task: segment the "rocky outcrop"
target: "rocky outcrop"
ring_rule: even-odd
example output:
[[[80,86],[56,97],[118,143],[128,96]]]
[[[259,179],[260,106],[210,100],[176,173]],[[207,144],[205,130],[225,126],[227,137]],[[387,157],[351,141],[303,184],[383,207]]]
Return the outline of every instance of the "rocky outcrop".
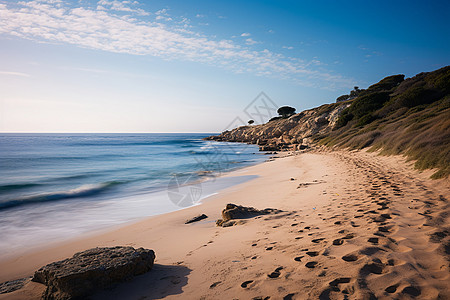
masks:
[[[217,220],[216,224],[223,227],[227,227],[239,224],[235,219],[246,219],[254,217],[261,215],[274,214],[282,212],[281,210],[274,209],[268,208],[261,210],[251,207],[246,207],[233,204],[227,204],[225,209],[222,212],[222,219]]]
[[[118,247],[100,248],[95,248],[77,253],[71,258],[49,264],[36,271],[32,280],[36,282],[44,284],[47,288],[43,295],[42,299],[84,299],[98,289],[104,289],[116,283],[130,279],[134,276],[148,272],[153,266],[155,255],[154,251],[142,248],[136,249],[132,247]]]
[[[242,126],[230,131],[226,131],[217,136],[210,136],[205,140],[225,141],[230,142],[242,142],[260,145],[260,151],[300,150],[308,147],[311,143],[311,137],[320,134],[324,134],[330,132],[334,127],[342,111],[351,104],[347,102],[342,102],[333,104],[325,105],[293,115],[288,118],[277,119],[261,125],[249,126]]]
[[[28,278],[23,278],[15,280],[5,282],[0,284],[0,294],[9,293],[20,289],[24,287],[24,285],[28,283],[31,279],[31,277],[26,277]]]
[[[196,222],[207,218],[207,215],[203,214],[201,214],[186,221],[185,224],[188,224]]]

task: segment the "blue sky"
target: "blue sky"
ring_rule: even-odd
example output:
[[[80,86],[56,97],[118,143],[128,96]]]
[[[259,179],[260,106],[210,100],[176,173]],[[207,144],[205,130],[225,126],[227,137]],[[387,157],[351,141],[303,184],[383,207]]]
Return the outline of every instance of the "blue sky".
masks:
[[[220,132],[238,117],[246,122],[243,110],[262,90],[278,105],[293,105],[298,111],[333,102],[335,98],[357,86],[364,88],[391,74],[404,74],[408,77],[424,71],[431,71],[449,64],[450,58],[450,1],[176,1],[172,0],[130,1],[107,0],[93,1],[4,1],[0,0],[0,132]]]

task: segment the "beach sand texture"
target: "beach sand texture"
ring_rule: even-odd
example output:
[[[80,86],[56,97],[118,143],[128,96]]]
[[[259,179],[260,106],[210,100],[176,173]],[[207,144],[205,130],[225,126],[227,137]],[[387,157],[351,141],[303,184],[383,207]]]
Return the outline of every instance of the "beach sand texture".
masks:
[[[257,179],[227,189],[209,198],[201,205],[151,218],[97,235],[92,235],[0,262],[0,282],[28,276],[45,264],[71,256],[76,252],[98,246],[126,245],[153,249],[156,254],[155,266],[150,272],[113,288],[94,295],[93,299],[408,299],[450,299],[449,257],[450,253],[449,218],[450,180],[429,180],[432,170],[420,173],[412,169],[412,163],[399,156],[386,157],[363,151],[317,151],[283,157],[224,175],[259,175]],[[283,210],[280,214],[264,215],[246,220],[244,224],[222,228],[215,224],[227,202],[260,209],[271,208]],[[41,284],[30,282],[22,290],[0,295],[0,299],[38,299],[44,288]],[[186,220],[203,213],[209,218],[190,224],[183,224]]]

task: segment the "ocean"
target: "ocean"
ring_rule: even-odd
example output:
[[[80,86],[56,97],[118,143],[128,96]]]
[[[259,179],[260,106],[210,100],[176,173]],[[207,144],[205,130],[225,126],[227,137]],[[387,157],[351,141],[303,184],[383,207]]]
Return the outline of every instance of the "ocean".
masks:
[[[266,157],[258,151],[257,146],[237,143],[226,143],[201,140],[210,134],[190,133],[112,134],[12,134],[0,134],[0,259],[34,247],[72,238],[83,234],[147,217],[162,214],[198,204],[204,199],[227,187],[252,179],[252,176],[219,177],[224,173],[264,161]]]

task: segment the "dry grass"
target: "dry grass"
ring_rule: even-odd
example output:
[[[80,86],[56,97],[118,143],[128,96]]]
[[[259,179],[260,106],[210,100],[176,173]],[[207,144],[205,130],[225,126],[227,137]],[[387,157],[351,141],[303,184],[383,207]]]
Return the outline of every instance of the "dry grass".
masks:
[[[380,155],[404,154],[411,160],[415,160],[415,167],[420,170],[429,169],[438,169],[431,178],[443,178],[450,175],[450,82],[449,78],[450,66],[430,73],[422,73],[411,79],[405,80],[398,88],[400,92],[395,89],[387,102],[380,108],[378,99],[374,99],[375,104],[371,106],[369,95],[365,95],[363,100],[355,100],[356,105],[347,111],[359,117],[341,122],[340,127],[326,135],[316,137],[316,141],[323,145],[344,147],[352,149],[362,149],[370,146],[370,151],[380,150]],[[415,93],[418,86],[423,87],[433,92]],[[360,113],[362,104],[366,113]],[[360,120],[363,115],[371,116]],[[426,99],[422,97],[431,97]],[[378,106],[377,110],[373,109]]]

